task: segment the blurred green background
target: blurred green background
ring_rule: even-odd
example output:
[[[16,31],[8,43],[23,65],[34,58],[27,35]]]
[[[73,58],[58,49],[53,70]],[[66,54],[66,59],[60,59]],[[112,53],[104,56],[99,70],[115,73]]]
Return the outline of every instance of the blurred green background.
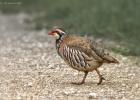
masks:
[[[6,14],[13,13],[25,12],[29,14],[34,15],[33,20],[35,24],[35,29],[39,29],[46,28],[48,29],[54,26],[58,26],[62,27],[70,33],[77,33],[81,35],[92,35],[97,38],[99,37],[102,38],[106,39],[110,41],[114,41],[118,44],[122,46],[123,47],[116,47],[111,49],[117,52],[127,55],[140,56],[140,43],[139,45],[140,39],[140,0],[0,0],[0,4],[0,8],[1,12]],[[6,6],[2,4],[4,2],[20,2],[19,4],[15,5],[6,5]]]

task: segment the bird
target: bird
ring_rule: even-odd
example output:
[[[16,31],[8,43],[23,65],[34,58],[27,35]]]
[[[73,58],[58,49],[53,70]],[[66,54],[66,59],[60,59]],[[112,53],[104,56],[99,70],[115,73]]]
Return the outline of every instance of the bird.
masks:
[[[48,32],[48,36],[49,35],[55,38],[55,44],[56,50],[59,56],[72,68],[76,70],[84,72],[84,76],[82,80],[83,81],[77,82],[71,82],[74,84],[81,85],[85,83],[85,80],[89,72],[96,71],[97,74],[99,78],[99,82],[97,83],[98,85],[102,83],[103,79],[104,80],[106,79],[101,75],[99,70],[97,69],[105,63],[117,63],[118,65],[119,61],[118,60],[107,53],[106,53],[104,48],[95,41],[81,36],[76,36],[68,34],[64,29],[60,28],[53,28]]]

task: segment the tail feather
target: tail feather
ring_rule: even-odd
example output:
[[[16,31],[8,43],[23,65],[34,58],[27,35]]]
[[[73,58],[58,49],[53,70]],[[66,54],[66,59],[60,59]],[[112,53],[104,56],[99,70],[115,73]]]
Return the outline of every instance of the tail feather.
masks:
[[[119,61],[111,56],[109,55],[104,55],[104,58],[105,62],[110,63],[118,63],[119,65]]]

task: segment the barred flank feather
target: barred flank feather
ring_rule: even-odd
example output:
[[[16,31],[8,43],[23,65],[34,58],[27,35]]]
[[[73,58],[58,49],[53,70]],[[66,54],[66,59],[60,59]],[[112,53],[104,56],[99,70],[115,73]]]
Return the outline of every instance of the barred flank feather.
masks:
[[[86,69],[87,64],[88,65],[85,60],[84,56],[81,54],[85,54],[83,53],[78,50],[73,49],[68,47],[68,46],[65,45],[63,51],[62,56],[63,54],[63,57],[68,64],[69,62],[69,66],[70,64],[73,68],[78,69],[84,69],[82,68]]]

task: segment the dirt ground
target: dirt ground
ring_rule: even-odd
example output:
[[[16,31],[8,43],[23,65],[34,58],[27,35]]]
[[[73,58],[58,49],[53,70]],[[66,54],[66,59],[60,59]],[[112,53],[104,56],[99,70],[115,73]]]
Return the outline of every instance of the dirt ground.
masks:
[[[26,27],[23,21],[25,17],[26,19],[26,15],[21,13],[17,15],[4,15],[0,14],[0,100],[140,100],[140,65],[139,61],[140,61],[138,57],[127,57],[117,54],[112,53],[112,55],[119,59],[120,63],[119,65],[112,64],[108,65],[107,64],[103,66],[99,69],[105,78],[106,80],[101,85],[97,85],[98,79],[96,72],[89,73],[89,74],[84,85],[74,85],[70,82],[77,82],[81,80],[83,76],[83,73],[72,69],[67,65],[63,61],[57,54],[55,49],[54,40],[49,37],[46,30],[39,31],[29,30],[28,25]]]

